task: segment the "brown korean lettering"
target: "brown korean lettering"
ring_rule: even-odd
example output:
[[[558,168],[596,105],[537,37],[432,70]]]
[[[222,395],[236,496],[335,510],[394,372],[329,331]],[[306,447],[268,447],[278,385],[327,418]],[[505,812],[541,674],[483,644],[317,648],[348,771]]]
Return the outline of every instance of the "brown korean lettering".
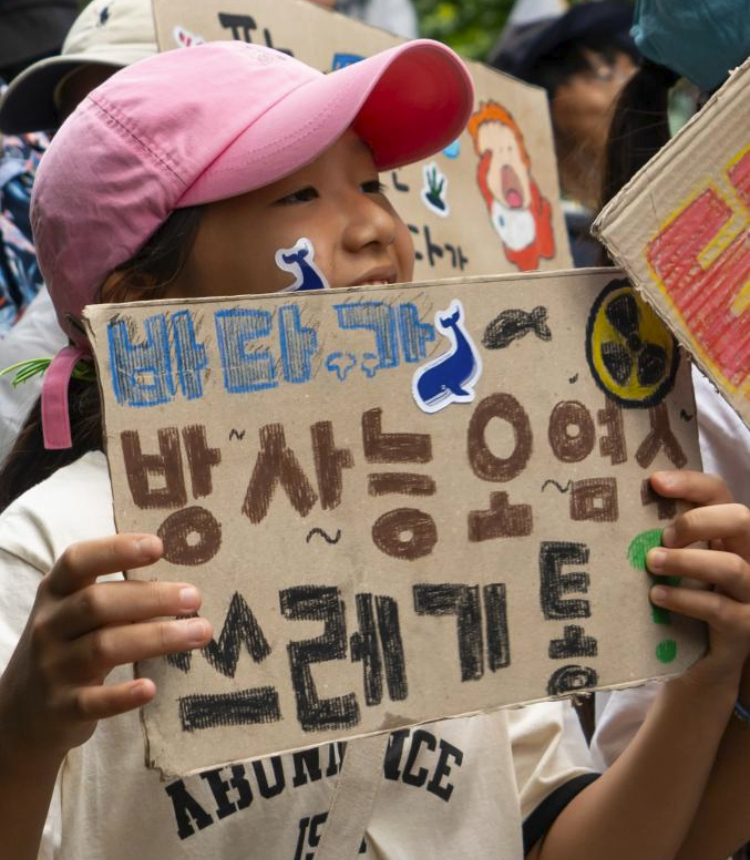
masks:
[[[382,552],[392,557],[408,561],[413,561],[431,554],[438,540],[437,529],[433,518],[428,514],[420,510],[408,508],[398,508],[379,517],[372,528],[372,537],[375,544]]]
[[[483,480],[497,482],[506,482],[514,479],[524,470],[532,453],[533,437],[529,417],[517,399],[508,393],[496,393],[485,398],[478,404],[470,420],[467,440],[469,461],[476,476]],[[487,425],[494,419],[504,420],[511,425],[514,435],[514,447],[512,453],[506,458],[499,457],[487,446],[486,433]]]
[[[577,401],[566,401],[556,404],[551,414],[548,427],[548,437],[551,448],[556,458],[562,462],[569,463],[581,462],[592,452],[595,442],[595,431],[593,419],[584,405]]]
[[[490,496],[490,509],[486,511],[471,511],[468,516],[468,537],[470,542],[480,542],[500,538],[529,536],[533,529],[533,516],[532,507],[527,504],[510,504],[507,492],[492,492]]]
[[[184,507],[188,501],[183,469],[178,428],[170,427],[158,430],[157,437],[159,454],[143,454],[138,431],[123,431],[120,437],[127,480],[134,503],[141,509],[164,509]],[[158,482],[159,486],[152,486],[153,482]]]
[[[242,508],[242,512],[254,524],[260,523],[267,515],[277,484],[281,485],[294,509],[303,517],[309,513],[318,498],[295,454],[287,445],[283,426],[279,424],[270,424],[259,429],[260,449]]]
[[[315,423],[311,428],[312,444],[319,491],[322,509],[329,510],[336,508],[341,502],[343,486],[343,469],[351,469],[355,463],[350,449],[336,448],[333,435],[333,427],[330,421]]]

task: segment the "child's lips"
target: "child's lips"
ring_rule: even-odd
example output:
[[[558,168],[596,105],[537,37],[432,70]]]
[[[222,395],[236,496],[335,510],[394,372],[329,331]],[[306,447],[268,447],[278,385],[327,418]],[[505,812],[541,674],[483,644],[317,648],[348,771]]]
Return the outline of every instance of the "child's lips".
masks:
[[[379,285],[392,284],[397,281],[397,272],[395,268],[391,266],[386,266],[375,268],[370,270],[348,286]]]

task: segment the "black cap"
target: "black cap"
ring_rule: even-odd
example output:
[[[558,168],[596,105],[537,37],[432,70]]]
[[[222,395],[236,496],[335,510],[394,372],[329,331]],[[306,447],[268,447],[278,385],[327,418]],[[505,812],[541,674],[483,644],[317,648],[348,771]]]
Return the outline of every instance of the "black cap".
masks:
[[[503,33],[489,55],[489,63],[496,68],[523,80],[530,78],[537,63],[567,43],[585,39],[611,39],[621,45],[624,50],[635,56],[637,51],[629,33],[633,17],[633,5],[613,0],[600,0],[576,5],[559,17],[545,19],[516,28],[511,33]]]
[[[77,0],[1,0],[0,5],[0,68],[17,67],[42,57],[58,53],[68,31],[77,17],[79,9]]]

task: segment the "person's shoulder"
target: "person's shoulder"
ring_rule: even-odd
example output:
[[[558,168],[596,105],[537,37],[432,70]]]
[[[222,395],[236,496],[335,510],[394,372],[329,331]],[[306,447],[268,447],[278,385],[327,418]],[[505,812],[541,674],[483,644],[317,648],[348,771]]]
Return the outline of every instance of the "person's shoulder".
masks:
[[[114,529],[111,486],[105,455],[100,452],[90,452],[69,465],[58,470],[48,478],[30,489],[11,504],[0,517],[0,549],[23,560],[41,570],[47,569],[68,545],[79,540],[111,534]]]

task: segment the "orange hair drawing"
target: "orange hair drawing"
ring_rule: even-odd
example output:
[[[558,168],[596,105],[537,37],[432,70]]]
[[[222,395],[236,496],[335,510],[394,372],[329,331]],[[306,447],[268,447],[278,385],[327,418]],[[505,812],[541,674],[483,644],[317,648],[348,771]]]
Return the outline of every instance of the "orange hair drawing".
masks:
[[[522,160],[529,170],[531,166],[531,161],[525,146],[524,138],[515,120],[507,110],[495,101],[480,102],[479,110],[473,114],[468,123],[468,130],[473,140],[476,153],[481,157],[484,153],[479,150],[478,136],[480,127],[484,124],[490,122],[498,122],[510,128],[517,142]]]

